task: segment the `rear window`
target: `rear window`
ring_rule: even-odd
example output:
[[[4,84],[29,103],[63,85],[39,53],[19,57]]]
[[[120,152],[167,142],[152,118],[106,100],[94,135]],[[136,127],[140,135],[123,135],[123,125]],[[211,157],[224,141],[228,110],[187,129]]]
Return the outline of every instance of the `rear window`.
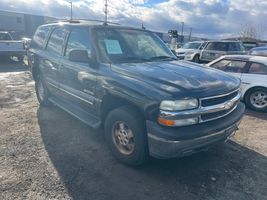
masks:
[[[39,27],[36,32],[33,38],[33,45],[36,47],[43,47],[47,37],[48,37],[49,33],[51,28],[48,26],[42,26],[44,27]]]

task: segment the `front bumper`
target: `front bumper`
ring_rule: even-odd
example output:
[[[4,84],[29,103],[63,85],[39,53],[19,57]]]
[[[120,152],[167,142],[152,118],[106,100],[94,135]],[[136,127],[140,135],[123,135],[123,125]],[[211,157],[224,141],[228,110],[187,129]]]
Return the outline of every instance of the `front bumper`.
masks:
[[[211,145],[218,142],[226,140],[232,134],[236,131],[245,110],[245,105],[240,102],[235,110],[231,113],[224,117],[205,123],[182,127],[176,127],[172,128],[164,127],[159,125],[155,122],[149,121],[146,122],[148,135],[148,143],[150,155],[157,158],[170,158],[186,156],[199,151],[206,149]]]

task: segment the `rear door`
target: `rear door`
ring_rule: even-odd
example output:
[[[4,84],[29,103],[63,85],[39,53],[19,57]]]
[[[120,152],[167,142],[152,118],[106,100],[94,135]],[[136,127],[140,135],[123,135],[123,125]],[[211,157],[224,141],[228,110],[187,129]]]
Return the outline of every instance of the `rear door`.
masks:
[[[63,48],[64,44],[68,31],[62,27],[56,27],[52,32],[46,46],[46,49],[43,53],[41,58],[40,59],[40,66],[42,73],[44,80],[45,78],[46,85],[51,94],[57,96],[59,91],[59,80],[58,73],[63,54]]]
[[[252,62],[247,71],[247,73],[243,73],[241,77],[242,83],[244,90],[245,91],[250,88],[255,86],[259,86],[266,87],[267,89],[267,66],[261,63],[253,62]]]
[[[91,54],[91,43],[89,33],[89,29],[85,27],[74,27],[70,32],[66,46],[64,57],[64,59],[60,68],[59,78],[60,84],[61,95],[66,100],[71,103],[75,106],[77,106],[88,113],[94,113],[95,108],[94,103],[95,105],[95,96],[96,74],[96,69],[94,68],[88,63],[73,62],[69,60],[69,55],[70,51],[75,50],[87,50],[89,57]]]
[[[222,42],[208,42],[206,46],[201,52],[200,59],[204,61],[211,61],[216,59],[217,58],[226,54],[226,51],[227,47],[226,43]]]

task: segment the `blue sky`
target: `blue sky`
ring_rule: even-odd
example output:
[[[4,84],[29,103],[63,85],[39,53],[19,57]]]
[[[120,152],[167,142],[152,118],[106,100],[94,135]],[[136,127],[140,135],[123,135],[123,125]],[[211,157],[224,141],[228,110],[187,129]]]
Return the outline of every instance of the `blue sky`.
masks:
[[[148,29],[165,32],[171,29],[181,29],[181,22],[185,23],[184,32],[188,33],[191,26],[193,30],[193,35],[198,36],[212,38],[222,38],[238,36],[240,31],[246,26],[253,27],[257,30],[258,38],[267,39],[267,34],[266,30],[267,24],[267,0],[169,0],[165,1],[161,0],[108,0],[109,4],[109,20],[115,21],[125,25],[140,26],[143,22]],[[64,18],[69,16],[69,0],[0,0],[0,9],[3,10],[15,11]],[[103,0],[73,0],[73,13],[74,17],[81,18],[103,19]]]

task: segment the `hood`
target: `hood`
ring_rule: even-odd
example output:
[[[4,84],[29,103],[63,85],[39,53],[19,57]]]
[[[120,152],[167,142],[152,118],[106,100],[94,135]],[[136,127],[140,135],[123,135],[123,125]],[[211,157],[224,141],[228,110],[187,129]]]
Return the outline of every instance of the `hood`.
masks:
[[[135,80],[136,83],[139,84],[139,90],[142,91],[142,88],[148,88],[154,92],[156,91],[160,96],[176,98],[183,97],[194,97],[198,98],[218,95],[230,92],[238,88],[240,84],[240,80],[221,71],[189,62],[185,61],[162,61],[160,62],[132,63],[116,64],[111,66],[112,71],[119,74],[129,80]]]
[[[178,48],[180,49],[176,49],[176,53],[185,53],[191,51],[199,51],[196,49],[188,49]]]

